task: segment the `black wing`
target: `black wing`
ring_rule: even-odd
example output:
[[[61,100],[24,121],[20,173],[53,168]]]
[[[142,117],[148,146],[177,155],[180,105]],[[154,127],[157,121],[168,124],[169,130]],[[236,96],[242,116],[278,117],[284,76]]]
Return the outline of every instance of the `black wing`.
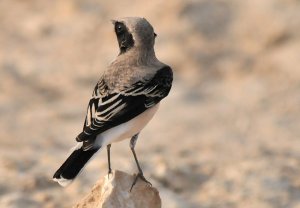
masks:
[[[92,98],[89,103],[85,124],[82,132],[78,135],[76,139],[78,142],[83,141],[93,141],[97,135],[111,128],[126,122],[132,119],[146,110],[152,107],[161,101],[165,97],[167,96],[171,88],[173,77],[172,70],[168,65],[157,71],[157,72],[151,80],[140,81],[118,93],[107,94],[108,89],[104,80],[100,81],[95,88]]]

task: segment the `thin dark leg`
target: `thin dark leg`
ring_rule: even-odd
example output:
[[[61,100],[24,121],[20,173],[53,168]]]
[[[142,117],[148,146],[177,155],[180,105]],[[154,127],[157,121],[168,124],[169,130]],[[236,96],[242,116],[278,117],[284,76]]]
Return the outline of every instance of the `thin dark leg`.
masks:
[[[133,154],[135,160],[139,173],[141,173],[143,176],[143,172],[141,168],[138,160],[135,152],[134,148],[131,148],[131,150]]]
[[[110,156],[110,152],[111,144],[109,144],[107,145],[107,149],[108,163],[108,178],[109,176],[112,172],[111,167]]]
[[[134,157],[139,173],[136,175],[135,180],[134,180],[130,190],[130,192],[136,183],[138,179],[139,178],[150,185],[151,186],[153,185],[144,177],[143,172],[141,168],[138,160],[134,149],[138,136],[138,134],[134,136],[131,139],[130,143],[130,147]]]

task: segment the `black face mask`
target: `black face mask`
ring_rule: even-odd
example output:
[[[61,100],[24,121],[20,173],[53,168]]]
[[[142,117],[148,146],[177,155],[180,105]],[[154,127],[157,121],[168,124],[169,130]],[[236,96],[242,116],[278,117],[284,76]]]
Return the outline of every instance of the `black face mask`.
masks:
[[[127,28],[124,23],[118,22],[116,22],[115,25],[115,32],[117,36],[119,46],[120,50],[120,53],[124,53],[134,46],[134,42],[132,34],[130,33],[129,32]]]

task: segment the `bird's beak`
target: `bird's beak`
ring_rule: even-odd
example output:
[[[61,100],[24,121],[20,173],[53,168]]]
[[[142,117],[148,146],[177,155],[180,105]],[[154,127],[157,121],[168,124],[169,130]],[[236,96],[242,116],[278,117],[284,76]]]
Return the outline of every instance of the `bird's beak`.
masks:
[[[111,20],[111,22],[114,26],[117,21],[115,20]]]

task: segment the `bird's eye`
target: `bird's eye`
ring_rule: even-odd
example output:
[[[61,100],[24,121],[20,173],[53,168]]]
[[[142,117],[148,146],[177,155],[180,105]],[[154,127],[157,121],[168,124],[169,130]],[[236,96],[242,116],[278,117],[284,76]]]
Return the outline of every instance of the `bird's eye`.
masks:
[[[120,23],[118,23],[117,25],[116,23],[115,29],[117,33],[122,33],[124,30],[124,25]]]
[[[154,32],[154,38],[158,37],[157,36],[156,32],[155,34]]]

